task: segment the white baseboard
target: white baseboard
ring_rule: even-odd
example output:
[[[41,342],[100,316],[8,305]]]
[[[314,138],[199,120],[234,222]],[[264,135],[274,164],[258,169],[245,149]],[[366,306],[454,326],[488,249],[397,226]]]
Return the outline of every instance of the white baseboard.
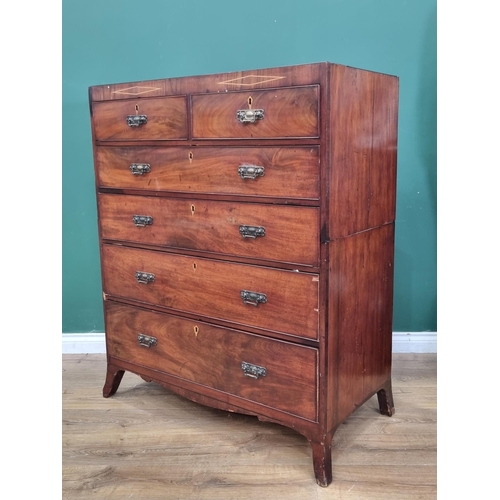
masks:
[[[437,353],[437,332],[393,332],[393,353]],[[62,354],[78,354],[105,353],[105,340],[104,333],[62,333]]]
[[[79,354],[102,353],[106,353],[105,342],[105,337],[104,333],[62,333],[62,354]]]
[[[393,332],[392,347],[393,353],[437,353],[437,332]]]

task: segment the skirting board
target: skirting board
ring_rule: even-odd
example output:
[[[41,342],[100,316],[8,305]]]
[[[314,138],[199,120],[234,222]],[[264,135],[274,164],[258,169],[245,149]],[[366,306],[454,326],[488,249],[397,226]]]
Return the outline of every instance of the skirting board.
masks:
[[[393,353],[437,353],[437,332],[393,332]],[[105,340],[104,333],[62,333],[62,354],[78,354],[105,353]]]

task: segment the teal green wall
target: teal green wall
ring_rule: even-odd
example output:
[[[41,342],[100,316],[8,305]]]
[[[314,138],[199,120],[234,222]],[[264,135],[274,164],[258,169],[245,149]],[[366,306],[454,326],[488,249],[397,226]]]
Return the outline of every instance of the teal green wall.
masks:
[[[64,332],[103,331],[103,323],[91,139],[87,90],[92,85],[223,72],[326,61],[392,74],[400,77],[400,98],[396,243],[394,331],[436,331],[436,0],[255,0],[251,2],[232,0],[197,0],[185,1],[143,0],[139,2],[128,0],[63,0],[63,328]]]

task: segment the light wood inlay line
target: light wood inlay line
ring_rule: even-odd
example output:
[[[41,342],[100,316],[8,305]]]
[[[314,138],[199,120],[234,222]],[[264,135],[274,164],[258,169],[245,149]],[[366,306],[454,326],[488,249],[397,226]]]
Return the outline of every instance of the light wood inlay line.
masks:
[[[143,94],[160,90],[160,88],[146,87],[138,86],[135,86],[111,92],[114,94],[136,95],[140,95]],[[136,91],[132,92],[126,92],[134,89],[138,89]],[[141,89],[146,89],[144,90],[139,90]]]
[[[285,78],[284,76],[268,76],[250,75],[242,77],[221,82],[218,82],[219,86],[224,84],[229,85],[248,86],[251,86],[269,82]],[[251,79],[252,78],[256,79],[256,81],[251,81],[245,79]],[[243,79],[245,81],[243,84]]]

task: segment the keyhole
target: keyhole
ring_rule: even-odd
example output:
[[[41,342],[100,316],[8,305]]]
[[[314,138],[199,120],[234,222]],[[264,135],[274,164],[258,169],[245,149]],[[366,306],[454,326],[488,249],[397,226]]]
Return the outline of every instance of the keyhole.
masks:
[[[192,152],[189,152],[188,158],[189,156],[189,162],[191,163],[193,159],[194,156]]]
[[[199,330],[198,326],[194,326],[194,330],[195,336],[197,336],[199,332]]]
[[[252,101],[253,101],[251,96],[249,97],[248,98],[248,104],[250,110],[252,105]]]
[[[193,263],[193,269],[196,270],[197,268],[197,264],[195,263]]]
[[[193,205],[191,205],[191,212],[193,216],[195,211],[195,206]]]
[[[138,114],[139,110],[139,105],[136,104],[135,107],[136,114]]]

